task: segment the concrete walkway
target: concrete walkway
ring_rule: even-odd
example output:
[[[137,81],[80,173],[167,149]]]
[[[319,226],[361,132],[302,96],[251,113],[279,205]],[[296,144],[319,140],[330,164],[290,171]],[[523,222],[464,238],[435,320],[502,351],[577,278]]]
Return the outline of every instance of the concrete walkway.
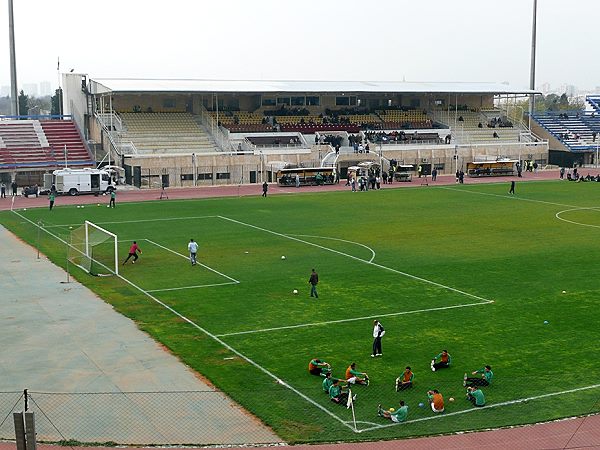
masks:
[[[77,282],[66,283],[66,273],[43,257],[37,260],[35,250],[21,242],[4,228],[0,227],[0,253],[5,265],[0,274],[0,347],[0,422],[0,438],[15,439],[11,411],[23,410],[22,391],[27,387],[31,392],[30,408],[36,411],[37,436],[41,440],[57,440],[71,438],[87,442],[104,442],[111,440],[126,444],[213,444],[268,443],[281,441],[277,436],[221,393],[204,383],[189,369],[123,316],[89,290]],[[175,393],[153,394],[159,391],[180,391]],[[80,393],[59,396],[55,393]]]

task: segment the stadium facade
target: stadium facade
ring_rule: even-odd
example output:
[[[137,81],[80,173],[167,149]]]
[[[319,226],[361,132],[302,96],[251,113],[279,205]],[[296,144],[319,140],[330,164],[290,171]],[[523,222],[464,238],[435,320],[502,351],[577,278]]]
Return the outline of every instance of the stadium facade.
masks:
[[[392,163],[425,167],[429,171],[437,169],[438,173],[453,173],[475,160],[515,159],[536,161],[540,165],[548,164],[548,141],[533,133],[517,100],[539,92],[496,83],[436,83],[361,81],[284,81],[93,78],[85,74],[68,73],[62,75],[64,114],[73,118],[89,146],[92,158],[98,163],[123,166],[127,183],[144,187],[230,184],[274,181],[278,170],[285,167],[335,167],[342,178],[349,167],[365,161],[373,161],[387,170]]]

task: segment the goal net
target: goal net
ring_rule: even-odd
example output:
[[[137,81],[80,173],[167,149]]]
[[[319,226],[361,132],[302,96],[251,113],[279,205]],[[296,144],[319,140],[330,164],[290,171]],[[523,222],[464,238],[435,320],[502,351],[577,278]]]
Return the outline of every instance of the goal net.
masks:
[[[70,248],[69,261],[84,270],[93,275],[101,276],[118,275],[118,240],[116,235],[89,221],[85,221],[83,225],[76,229],[72,230],[70,237]]]

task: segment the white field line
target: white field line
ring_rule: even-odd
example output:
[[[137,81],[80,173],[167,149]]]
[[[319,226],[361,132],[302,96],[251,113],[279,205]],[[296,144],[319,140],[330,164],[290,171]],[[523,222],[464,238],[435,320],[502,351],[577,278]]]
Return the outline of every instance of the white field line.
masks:
[[[431,420],[468,413],[476,411],[480,411],[492,408],[512,405],[545,398],[567,394],[598,388],[600,387],[600,384],[596,384],[587,386],[566,390],[544,394],[535,396],[507,401],[485,406],[486,407],[477,407],[450,413],[439,414],[432,416],[411,420],[401,423],[390,423],[369,428],[358,430],[358,433],[394,426],[411,423]]]
[[[375,258],[376,254],[374,250],[366,245],[358,242],[343,239],[323,236],[310,235],[298,234],[289,234],[288,236],[306,237],[313,238],[317,238],[331,240],[348,243],[363,247],[371,252],[372,256],[370,260],[367,262],[372,262]]]
[[[293,392],[307,402],[311,404],[343,425],[352,431],[355,431],[353,427],[347,424],[343,419],[336,415],[295,388],[277,377],[277,376],[261,365],[243,354],[213,334],[190,319],[183,315],[173,308],[161,301],[150,293],[146,291],[120,274],[116,275],[126,283],[145,295],[153,301],[172,313],[212,339],[224,347],[259,370],[279,384]],[[69,246],[70,244],[50,231],[44,228],[39,226],[32,221],[15,211],[12,211],[16,214],[38,228],[60,241]]]
[[[589,210],[598,211],[598,208],[591,207],[593,208],[575,208],[563,210],[556,213],[555,216],[557,219],[571,224],[588,227],[599,228],[600,228],[600,225],[588,224],[577,222],[562,218],[561,214],[568,212],[574,211]]]
[[[275,331],[289,329],[293,329],[342,323],[349,322],[360,321],[368,319],[375,319],[381,317],[389,317],[414,314],[426,312],[437,311],[469,307],[486,305],[493,302],[493,300],[486,302],[482,302],[439,307],[390,313],[344,319],[329,321],[302,324],[269,328],[219,334],[216,336],[221,337],[258,333]]]
[[[546,201],[540,200],[531,199],[517,196],[509,195],[508,194],[504,195],[489,193],[473,190],[455,188],[449,187],[440,186],[436,189],[441,189],[466,193],[495,197],[517,201],[517,200],[522,201],[537,203],[570,208],[580,208],[579,206]]]
[[[93,222],[99,225],[123,224],[132,223],[155,222],[163,221],[186,220],[191,220],[213,218],[217,218],[220,216],[191,216],[187,217],[163,218],[146,219],[119,221],[97,222]],[[71,226],[78,226],[83,225],[80,223],[74,223],[70,224],[63,224],[49,225],[44,228],[64,227]]]
[[[208,270],[232,281],[233,283],[238,284],[241,282],[237,280],[212,268],[204,264],[197,262],[197,264],[207,269]],[[169,248],[155,242],[149,239],[143,239],[152,244],[170,252],[183,258],[189,261],[189,257],[173,250]]]
[[[218,216],[222,219],[271,234],[298,242],[325,250],[360,262],[410,278],[415,280],[451,291],[460,294],[479,300],[483,303],[491,303],[494,301],[439,283],[401,271],[367,260],[327,247],[288,235],[237,220],[224,216]]]
[[[219,286],[230,285],[234,285],[240,283],[238,282],[225,282],[223,283],[218,283],[201,285],[197,285],[178,287],[173,288],[153,289],[145,291],[150,293],[157,292],[173,291],[180,290],[194,289],[210,287]]]

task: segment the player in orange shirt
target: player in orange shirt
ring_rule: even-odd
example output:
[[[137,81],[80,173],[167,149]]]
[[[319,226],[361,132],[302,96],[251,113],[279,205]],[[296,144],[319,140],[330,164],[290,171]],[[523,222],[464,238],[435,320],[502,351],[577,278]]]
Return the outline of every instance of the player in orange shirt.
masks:
[[[436,388],[432,390],[428,391],[428,397],[431,408],[434,413],[440,413],[444,412],[444,400],[442,396]]]
[[[404,390],[412,387],[412,383],[414,376],[411,370],[411,366],[407,366],[405,370],[400,377],[397,378],[395,383],[396,391]]]
[[[346,370],[345,376],[346,380],[350,384],[358,384],[369,385],[369,378],[367,374],[363,372],[360,372],[355,369],[356,365],[354,361]]]

